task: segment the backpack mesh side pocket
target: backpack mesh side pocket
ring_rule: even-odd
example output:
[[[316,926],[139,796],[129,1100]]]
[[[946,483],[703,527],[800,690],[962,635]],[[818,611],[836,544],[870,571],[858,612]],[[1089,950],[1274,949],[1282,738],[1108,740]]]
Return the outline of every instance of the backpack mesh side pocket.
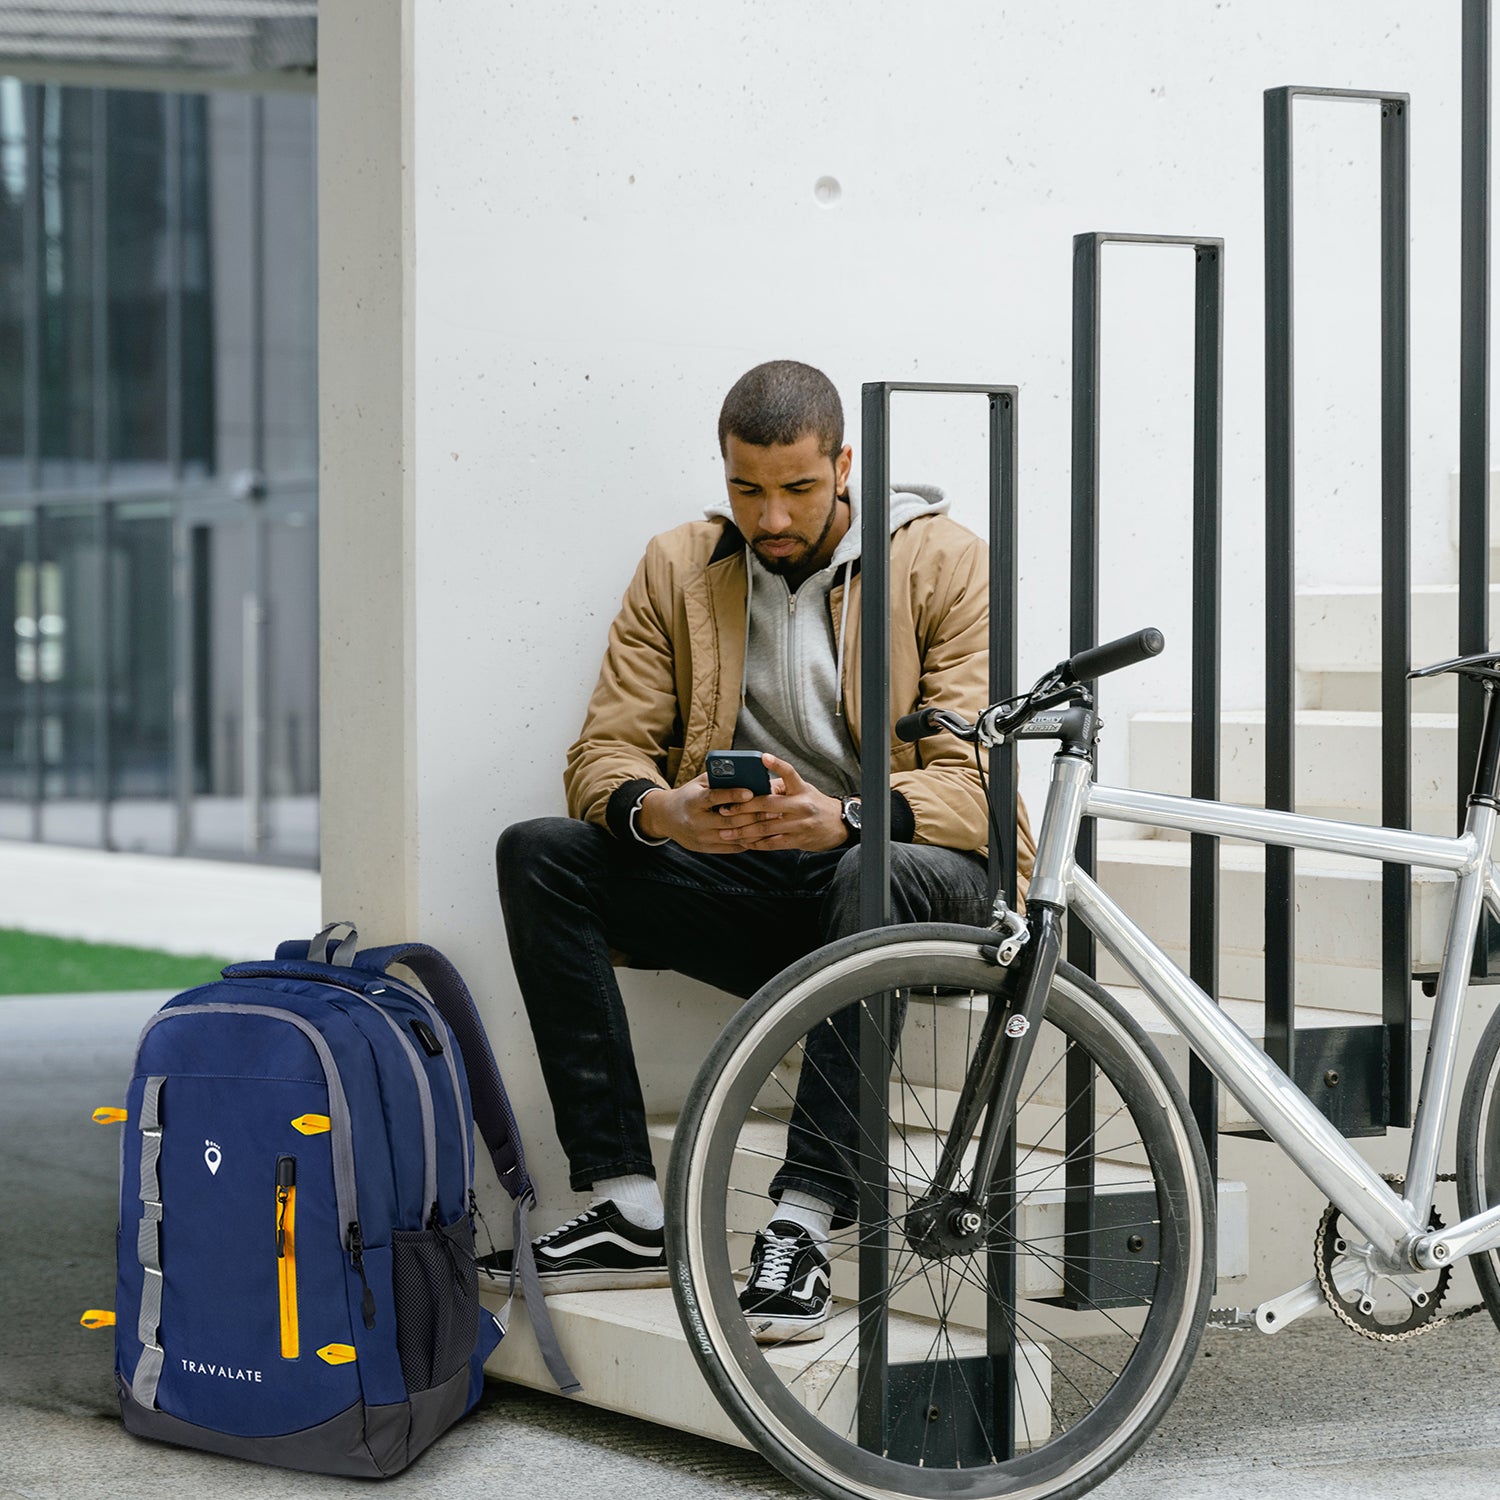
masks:
[[[394,1297],[397,1323],[397,1345],[403,1375],[409,1394],[434,1388],[455,1375],[466,1363],[475,1349],[479,1301],[472,1226],[466,1214],[448,1225],[417,1231],[395,1231],[392,1235]]]

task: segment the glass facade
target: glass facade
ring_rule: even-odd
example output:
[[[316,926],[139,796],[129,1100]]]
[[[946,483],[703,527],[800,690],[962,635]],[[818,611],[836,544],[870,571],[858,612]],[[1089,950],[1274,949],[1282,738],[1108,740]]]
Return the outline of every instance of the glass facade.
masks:
[[[171,94],[33,85],[0,76],[0,837],[311,864],[317,860],[316,250],[314,100],[301,95]]]

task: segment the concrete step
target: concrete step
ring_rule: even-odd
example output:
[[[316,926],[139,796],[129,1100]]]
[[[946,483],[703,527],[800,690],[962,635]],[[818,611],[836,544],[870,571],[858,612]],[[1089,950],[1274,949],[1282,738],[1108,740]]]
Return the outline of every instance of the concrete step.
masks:
[[[1296,715],[1297,811],[1367,824],[1380,822],[1381,720],[1376,712],[1302,709]],[[1456,827],[1456,715],[1441,713],[1414,713],[1411,730],[1412,824],[1418,830],[1452,835]],[[1130,785],[1142,789],[1185,794],[1189,786],[1189,712],[1140,712],[1130,719]],[[1263,710],[1232,710],[1221,715],[1220,800],[1253,806],[1263,805],[1266,716]]]
[[[1297,851],[1294,895],[1298,965],[1296,1001],[1376,1014],[1380,1011],[1381,865],[1371,861],[1313,851]],[[1104,889],[1184,967],[1188,957],[1190,844],[1180,839],[1100,838],[1097,872]],[[1264,846],[1223,842],[1220,846],[1220,994],[1259,1001],[1264,995]],[[1446,871],[1412,871],[1413,967],[1436,970],[1443,950],[1455,883]],[[1124,977],[1111,964],[1104,954],[1100,972],[1107,978]]]
[[[669,1289],[565,1294],[548,1299],[549,1312],[560,1342],[583,1388],[577,1400],[742,1447],[749,1446],[719,1406],[700,1373],[682,1331]],[[800,1401],[815,1408],[829,1425],[842,1428],[853,1420],[856,1370],[845,1354],[854,1337],[855,1313],[847,1304],[837,1303],[822,1340],[785,1346],[768,1354]],[[512,1309],[510,1331],[485,1367],[490,1375],[540,1390],[555,1391],[530,1327],[524,1302],[518,1298]],[[1018,1382],[1016,1429],[1039,1440],[1050,1433],[1051,1393],[1050,1358],[1044,1344],[1026,1340],[1018,1366],[1028,1377]],[[923,1365],[936,1345],[937,1325],[930,1320],[893,1314],[889,1320],[890,1358],[893,1364]],[[955,1356],[982,1355],[985,1345],[983,1331],[949,1328]],[[506,1303],[502,1286],[481,1281],[481,1301],[499,1314]]]
[[[786,1124],[764,1116],[745,1128],[733,1171],[731,1231],[740,1238],[744,1249],[736,1264],[749,1265],[751,1240],[772,1214],[767,1188],[784,1152]],[[1031,1245],[1055,1243],[1063,1228],[1065,1158],[1061,1146],[1026,1144],[1020,1147],[1030,1190],[1022,1207],[1020,1238]],[[903,1135],[891,1132],[890,1153],[893,1208],[911,1198],[906,1182],[927,1183],[937,1162],[941,1143],[935,1133],[907,1128]],[[1248,1223],[1242,1184],[1223,1182],[1219,1188],[1219,1275],[1225,1279],[1245,1275]],[[1141,1167],[1122,1152],[1111,1154],[1097,1163],[1096,1182],[1101,1196],[1126,1195],[1150,1187]],[[1018,1261],[1018,1291],[1027,1298],[1059,1297],[1063,1292],[1061,1266],[1051,1257],[1027,1256]],[[832,1257],[834,1294],[854,1300],[857,1275],[852,1242]],[[919,1277],[892,1301],[897,1310],[918,1316],[931,1309],[931,1291]],[[964,1285],[952,1297],[959,1320],[980,1327],[984,1324],[983,1298],[975,1289]],[[653,1155],[659,1174],[664,1172],[672,1137],[671,1120],[651,1121]],[[977,1141],[965,1154],[966,1165],[971,1164]]]
[[[1307,672],[1378,672],[1381,664],[1381,588],[1372,585],[1299,589],[1296,600],[1295,652],[1298,669]],[[1410,594],[1411,666],[1419,667],[1457,656],[1458,584],[1413,585]],[[1490,617],[1500,622],[1500,585],[1490,586]]]
[[[1150,1037],[1178,1078],[1186,1085],[1191,1048],[1146,994],[1130,986],[1107,982],[1106,987],[1120,1000]],[[1297,1031],[1370,1025],[1379,1018],[1365,1011],[1350,1011],[1302,1004],[1295,1013]],[[1256,1002],[1226,998],[1220,1002],[1227,1016],[1259,1046],[1265,1045],[1264,1007]],[[1219,1090],[1219,1127],[1222,1132],[1243,1133],[1260,1128],[1226,1087]],[[1425,1019],[1414,1017],[1413,1053],[1420,1057],[1425,1051],[1429,1025]]]
[[[1381,590],[1377,587],[1347,587],[1300,590],[1296,599],[1296,659],[1299,672],[1299,701],[1302,706],[1327,710],[1380,710],[1381,626]],[[1411,666],[1423,666],[1457,655],[1457,584],[1417,585],[1411,591]],[[1454,712],[1456,701],[1454,679],[1443,677],[1410,684],[1412,708],[1418,712]],[[1491,618],[1500,620],[1500,586],[1491,586]]]

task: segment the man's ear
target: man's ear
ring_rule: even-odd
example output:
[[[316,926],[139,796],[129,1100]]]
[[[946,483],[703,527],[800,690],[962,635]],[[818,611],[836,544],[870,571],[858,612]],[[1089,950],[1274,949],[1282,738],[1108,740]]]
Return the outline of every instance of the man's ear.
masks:
[[[843,497],[847,491],[848,481],[852,468],[852,446],[846,444],[834,460],[836,483],[836,495]]]

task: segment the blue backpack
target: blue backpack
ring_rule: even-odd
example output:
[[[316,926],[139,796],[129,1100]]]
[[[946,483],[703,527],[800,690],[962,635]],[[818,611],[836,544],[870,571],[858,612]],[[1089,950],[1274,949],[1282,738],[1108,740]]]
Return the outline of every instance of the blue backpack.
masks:
[[[579,1389],[552,1333],[531,1256],[526,1211],[535,1203],[518,1129],[472,998],[455,968],[436,949],[415,944],[357,952],[354,928],[335,923],[311,941],[281,944],[273,962],[234,965],[219,980],[174,997],[146,1024],[123,1110],[100,1110],[95,1118],[124,1120],[116,1313],[88,1315],[116,1327],[116,1375],[125,1426],[139,1436],[308,1471],[366,1477],[396,1474],[476,1404],[485,1361],[503,1336],[504,1324],[480,1306],[476,1268],[473,1121],[477,1120],[500,1180],[513,1199],[517,1269],[547,1365],[562,1390]],[[398,962],[417,975],[427,995],[385,973]]]

